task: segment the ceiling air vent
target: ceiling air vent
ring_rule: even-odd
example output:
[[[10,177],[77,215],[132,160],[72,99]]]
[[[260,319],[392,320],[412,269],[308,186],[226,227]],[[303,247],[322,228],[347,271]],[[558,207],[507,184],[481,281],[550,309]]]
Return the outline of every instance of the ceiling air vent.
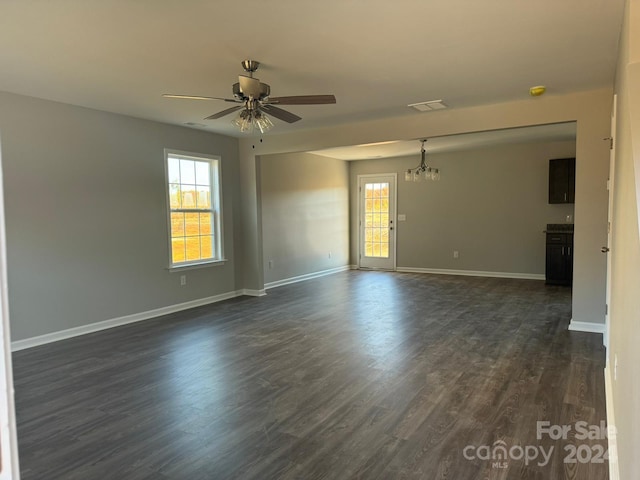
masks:
[[[446,109],[447,105],[441,100],[433,100],[431,101],[421,102],[407,105],[410,107],[422,112],[435,110]]]

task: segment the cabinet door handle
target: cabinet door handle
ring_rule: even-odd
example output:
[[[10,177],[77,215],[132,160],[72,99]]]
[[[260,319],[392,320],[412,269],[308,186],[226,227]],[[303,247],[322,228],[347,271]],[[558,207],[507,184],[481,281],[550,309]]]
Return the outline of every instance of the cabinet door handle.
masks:
[[[561,255],[563,255],[564,257],[565,251],[565,247],[563,246],[561,251]]]
[[[567,247],[568,249],[568,255],[571,255],[571,247]]]
[[[567,199],[567,193],[564,193],[564,200],[566,203]]]

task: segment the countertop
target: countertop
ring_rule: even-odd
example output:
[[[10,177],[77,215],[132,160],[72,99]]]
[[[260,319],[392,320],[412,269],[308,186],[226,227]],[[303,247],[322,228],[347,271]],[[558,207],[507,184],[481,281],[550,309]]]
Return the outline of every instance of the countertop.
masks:
[[[546,233],[574,233],[574,224],[566,223],[564,224],[547,224],[546,230],[543,231]]]

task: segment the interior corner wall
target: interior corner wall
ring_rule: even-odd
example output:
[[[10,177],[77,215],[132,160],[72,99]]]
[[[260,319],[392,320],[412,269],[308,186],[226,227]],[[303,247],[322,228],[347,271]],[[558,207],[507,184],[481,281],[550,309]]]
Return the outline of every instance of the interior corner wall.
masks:
[[[349,262],[349,178],[347,162],[308,153],[291,153],[260,156],[260,180],[264,275],[266,284],[346,266]]]
[[[235,291],[235,258],[239,254],[234,243],[234,209],[239,201],[238,184],[238,139],[206,132],[48,101],[0,92],[0,134],[2,138],[6,216],[9,296],[12,340],[20,340]],[[226,264],[172,273],[168,271],[169,253],[164,157],[164,148],[222,156],[224,239]],[[187,286],[180,287],[180,274],[187,275]]]
[[[612,228],[611,263],[610,344],[607,354],[611,379],[617,433],[618,465],[621,479],[636,479],[640,477],[640,398],[640,296],[637,289],[640,284],[640,247],[638,198],[640,194],[640,102],[637,96],[640,75],[634,76],[633,67],[640,59],[640,22],[640,1],[628,1],[626,8],[625,18],[621,39],[616,80],[617,106],[615,141],[615,164],[613,209],[611,222]]]
[[[547,223],[566,223],[566,216],[575,214],[573,204],[552,205],[548,203],[548,159],[575,157],[575,141],[510,144],[428,155],[428,164],[440,170],[442,179],[438,182],[424,181],[417,183],[404,181],[404,171],[419,164],[419,151],[414,156],[374,160],[350,161],[351,205],[351,258],[358,258],[357,175],[376,173],[398,173],[397,213],[406,215],[406,220],[396,224],[397,238],[397,268],[415,268],[493,272],[527,276],[545,276],[545,236],[543,232]],[[459,258],[453,258],[453,250],[459,251]]]

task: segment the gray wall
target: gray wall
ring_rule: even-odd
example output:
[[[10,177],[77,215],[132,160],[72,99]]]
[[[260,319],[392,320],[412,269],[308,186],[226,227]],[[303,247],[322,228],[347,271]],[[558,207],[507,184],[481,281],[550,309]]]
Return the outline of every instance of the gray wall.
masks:
[[[463,270],[533,274],[545,274],[545,239],[543,231],[547,223],[565,223],[566,215],[573,214],[573,205],[548,205],[548,159],[575,156],[575,141],[566,142],[513,144],[438,154],[428,154],[427,163],[441,170],[441,181],[413,183],[404,181],[404,171],[420,164],[419,143],[414,156],[388,159],[353,161],[350,166],[351,198],[351,263],[357,263],[358,241],[357,204],[357,175],[373,173],[398,173],[398,214],[406,214],[406,221],[397,223],[397,267]],[[453,250],[459,251],[459,259],[453,259]]]
[[[287,154],[262,156],[260,160],[260,191],[261,195],[263,255],[265,279],[267,283],[347,265],[349,258],[349,170],[347,162],[306,153]]]
[[[2,137],[8,254],[8,276],[12,339],[18,340],[232,291],[235,287],[234,208],[239,202],[237,161],[238,139],[27,97],[0,93],[0,133]],[[221,155],[222,161],[225,254],[229,261],[225,265],[185,271],[188,285],[180,287],[179,273],[169,273],[164,162],[163,148]]]
[[[614,134],[616,149],[614,180],[611,253],[609,257],[612,264],[610,319],[610,347],[608,351],[608,371],[612,387],[614,409],[607,407],[609,416],[615,411],[619,463],[621,479],[640,479],[640,374],[640,268],[640,97],[638,93],[640,78],[640,4],[628,5],[620,44],[621,48],[616,78],[617,106],[617,130]],[[617,378],[613,375],[617,357]],[[630,8],[635,8],[635,18],[631,16]]]

